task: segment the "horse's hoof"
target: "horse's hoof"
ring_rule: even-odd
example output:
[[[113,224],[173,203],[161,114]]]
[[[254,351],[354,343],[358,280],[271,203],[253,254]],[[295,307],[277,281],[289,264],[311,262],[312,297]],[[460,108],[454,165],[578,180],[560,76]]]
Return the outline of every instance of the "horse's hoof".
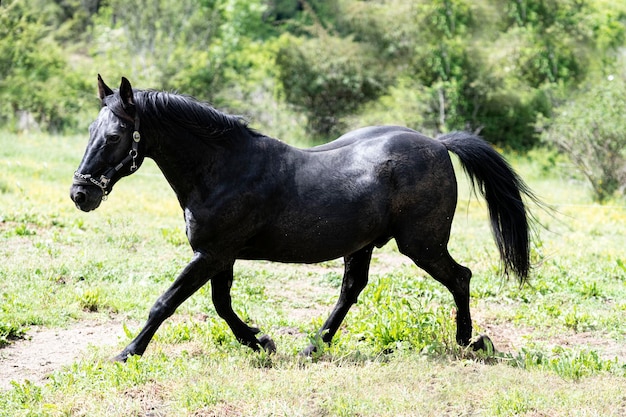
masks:
[[[487,353],[491,353],[495,352],[495,348],[493,342],[488,336],[484,335],[479,335],[470,343],[470,347],[475,351],[479,351],[479,350],[483,351]]]
[[[305,357],[312,357],[313,355],[317,350],[317,348],[313,345],[312,344],[300,352],[300,356]]]
[[[132,354],[127,353],[127,352],[124,351],[109,360],[112,362],[116,362],[125,363]]]
[[[276,345],[274,341],[267,335],[263,335],[259,340],[259,342],[261,346],[267,353],[272,354],[276,352]]]

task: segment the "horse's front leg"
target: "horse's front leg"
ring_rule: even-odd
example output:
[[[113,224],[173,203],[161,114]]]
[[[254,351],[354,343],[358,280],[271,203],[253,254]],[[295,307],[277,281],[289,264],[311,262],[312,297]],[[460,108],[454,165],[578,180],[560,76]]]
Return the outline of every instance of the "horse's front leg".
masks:
[[[259,329],[249,326],[239,318],[232,308],[230,291],[233,279],[233,272],[232,267],[227,270],[215,276],[211,281],[212,300],[218,314],[229,326],[239,342],[257,351],[261,348],[270,353],[275,352],[276,348],[275,344],[269,336],[264,335],[258,340],[255,335],[259,333]]]
[[[340,295],[338,300],[329,317],[317,334],[317,337],[321,337],[322,341],[329,344],[352,305],[356,303],[359,295],[367,284],[368,280],[369,267],[373,249],[373,246],[368,246],[344,258],[344,275]],[[305,356],[311,356],[317,349],[316,343],[312,343],[300,353]]]
[[[217,266],[209,260],[208,256],[200,252],[196,252],[192,260],[181,273],[167,291],[160,296],[151,309],[149,315],[148,319],[142,330],[122,352],[114,358],[114,360],[125,362],[129,356],[136,355],[142,355],[145,351],[149,343],[159,327],[170,316],[171,316],[180,305],[207,282],[215,272]],[[232,270],[232,262],[230,267]]]

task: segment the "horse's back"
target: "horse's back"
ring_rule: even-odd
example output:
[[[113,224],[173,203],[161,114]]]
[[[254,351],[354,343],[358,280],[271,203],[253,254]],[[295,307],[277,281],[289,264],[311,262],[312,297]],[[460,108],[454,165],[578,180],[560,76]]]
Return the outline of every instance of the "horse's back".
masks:
[[[407,127],[397,126],[371,126],[354,130],[345,134],[331,142],[305,150],[306,152],[316,156],[321,159],[334,157],[341,160],[348,161],[367,159],[361,163],[373,166],[382,174],[395,176],[397,181],[402,184],[403,179],[414,185],[416,180],[421,181],[429,175],[443,175],[448,177],[450,173],[454,176],[447,148],[440,141],[433,139]],[[420,186],[429,185],[420,183]]]
[[[400,126],[371,126],[354,130],[345,134],[331,142],[308,149],[303,150],[312,164],[319,162],[327,163],[333,161],[332,168],[338,171],[353,169],[373,170],[379,174],[382,180],[386,177],[393,176],[399,185],[408,181],[407,186],[423,186],[428,184],[417,184],[430,175],[455,176],[452,167],[447,148],[439,141],[424,135],[412,129]]]
[[[330,142],[304,150],[310,152],[322,152],[351,146],[365,141],[374,140],[380,141],[398,137],[398,136],[407,134],[424,139],[432,140],[416,131],[407,127],[397,126],[368,126],[351,131]]]

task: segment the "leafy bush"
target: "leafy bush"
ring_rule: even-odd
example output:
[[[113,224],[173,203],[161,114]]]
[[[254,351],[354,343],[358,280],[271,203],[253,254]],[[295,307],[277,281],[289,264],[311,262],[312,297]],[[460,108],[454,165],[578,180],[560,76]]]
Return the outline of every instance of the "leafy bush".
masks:
[[[599,202],[605,201],[619,191],[623,192],[626,185],[626,126],[623,122],[623,118],[626,113],[626,75],[610,75],[602,79],[592,81],[584,92],[560,108],[550,127],[541,135],[544,141],[557,147],[569,157],[577,169],[588,180],[592,187],[594,199]]]
[[[366,102],[380,96],[385,83],[373,60],[369,56],[367,48],[359,43],[327,35],[318,38],[303,40],[286,35],[275,60],[279,70],[279,78],[284,89],[287,101],[304,111],[308,118],[308,131],[318,137],[327,139],[331,136],[342,133],[344,125],[341,118],[353,112]]]
[[[23,337],[26,331],[24,327],[19,324],[15,322],[4,322],[0,321],[0,348],[8,345],[10,340],[19,338]]]
[[[480,134],[486,138],[492,143],[505,147],[517,150],[528,150],[537,144],[537,136],[533,128],[539,114],[550,115],[550,100],[545,92],[541,90],[536,90],[528,95],[518,91],[497,89],[487,95],[482,105],[477,109],[475,124],[479,126]]]
[[[107,68],[107,72],[118,76],[123,75],[133,80],[136,85],[176,91],[213,102],[219,99],[219,93],[229,87],[229,81],[235,76],[249,71],[254,65],[248,58],[246,48],[252,40],[266,38],[271,32],[262,19],[265,8],[261,3],[244,0],[214,0],[208,1],[184,0],[111,0],[108,5],[102,7],[94,21],[94,49],[92,53],[98,65]]]
[[[400,125],[410,127],[435,137],[437,130],[435,120],[425,116],[434,112],[432,103],[433,97],[430,89],[408,77],[400,77],[380,98],[365,105],[362,113],[345,118],[350,127],[356,128],[368,125]],[[403,105],[398,106],[399,102]]]
[[[88,107],[89,97],[85,92],[91,90],[75,71],[70,70],[61,48],[52,35],[54,28],[48,20],[46,13],[41,13],[36,0],[15,0],[0,8],[0,120],[12,130],[21,130],[35,127],[50,131],[62,131],[73,130],[79,123],[84,109]]]
[[[381,59],[391,61],[392,64],[401,64],[408,58],[412,56],[416,45],[415,40],[420,36],[420,25],[414,24],[417,17],[417,12],[414,2],[408,2],[404,0],[392,0],[384,2],[372,2],[368,1],[344,2],[341,12],[336,16],[339,20],[337,27],[338,32],[343,36],[353,36],[356,41],[368,44],[375,48]]]

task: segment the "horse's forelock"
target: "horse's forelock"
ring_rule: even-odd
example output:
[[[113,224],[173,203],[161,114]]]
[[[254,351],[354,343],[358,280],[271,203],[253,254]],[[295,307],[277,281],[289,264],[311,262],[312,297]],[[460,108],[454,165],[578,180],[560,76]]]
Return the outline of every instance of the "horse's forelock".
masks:
[[[122,118],[128,120],[133,120],[135,116],[134,114],[129,114],[128,109],[124,105],[119,95],[117,90],[114,92],[117,94],[110,95],[106,97],[102,100],[102,105],[107,108],[111,110],[111,112],[119,118]]]

